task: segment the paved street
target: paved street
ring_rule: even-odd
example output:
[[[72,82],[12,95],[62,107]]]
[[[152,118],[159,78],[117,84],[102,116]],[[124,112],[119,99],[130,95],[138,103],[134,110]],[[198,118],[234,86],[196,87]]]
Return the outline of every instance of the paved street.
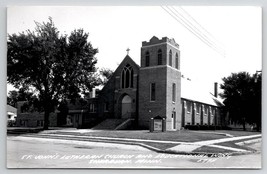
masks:
[[[177,155],[173,154],[159,153],[137,146],[117,144],[107,143],[66,140],[60,140],[39,138],[16,136],[7,136],[7,167],[10,168],[261,168],[261,153],[255,153],[246,155],[232,156],[228,156],[228,154],[221,154],[220,157],[214,158],[208,157],[204,155]],[[260,143],[252,144],[252,148],[260,149]]]

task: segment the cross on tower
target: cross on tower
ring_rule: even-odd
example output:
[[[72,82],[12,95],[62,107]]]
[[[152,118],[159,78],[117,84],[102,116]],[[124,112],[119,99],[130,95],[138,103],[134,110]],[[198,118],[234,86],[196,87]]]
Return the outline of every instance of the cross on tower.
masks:
[[[128,47],[127,49],[126,52],[127,50],[127,55],[129,55],[129,53],[130,49]]]

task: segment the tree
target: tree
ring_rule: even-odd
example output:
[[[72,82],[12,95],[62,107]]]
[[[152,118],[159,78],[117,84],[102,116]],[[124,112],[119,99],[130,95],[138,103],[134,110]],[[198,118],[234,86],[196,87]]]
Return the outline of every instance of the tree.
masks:
[[[224,92],[219,95],[224,99],[225,109],[229,114],[229,118],[235,123],[244,125],[243,126],[244,131],[246,123],[256,124],[258,129],[260,128],[261,120],[261,76],[255,75],[251,76],[248,72],[241,72],[239,73],[233,73],[229,76],[222,79],[224,84],[219,85]]]
[[[103,78],[102,83],[102,85],[105,85],[112,76],[114,72],[110,69],[108,68],[103,68],[100,70],[100,74]]]
[[[28,91],[27,89],[21,88],[18,91],[16,90],[9,91],[7,98],[7,104],[12,105],[10,106],[16,107],[18,101],[30,101],[34,99],[35,98],[33,92]]]
[[[7,104],[12,106],[15,107],[16,107],[16,103],[18,102],[18,91],[14,90],[13,90],[9,92],[7,98]]]
[[[48,23],[36,23],[36,27],[34,31],[26,30],[28,31],[17,34],[8,35],[7,72],[7,79],[8,83],[12,84],[17,88],[22,87],[28,89],[30,87],[37,91],[36,95],[39,100],[39,104],[43,107],[44,113],[44,129],[48,129],[49,113],[53,112],[59,101],[67,98],[71,99],[78,98],[82,92],[89,90],[100,82],[94,75],[96,70],[95,65],[97,62],[95,55],[98,51],[97,49],[93,48],[91,44],[88,40],[89,33],[84,32],[83,29],[73,30],[69,36],[65,35],[60,35],[50,16]]]
[[[253,100],[252,106],[251,115],[253,115],[253,117],[249,117],[248,122],[252,124],[256,124],[256,128],[258,132],[259,131],[261,130],[261,119],[262,111],[261,113],[262,107],[262,75],[260,70],[260,73],[257,72],[253,75],[254,83],[252,83],[253,87],[254,91],[253,89],[252,102]]]

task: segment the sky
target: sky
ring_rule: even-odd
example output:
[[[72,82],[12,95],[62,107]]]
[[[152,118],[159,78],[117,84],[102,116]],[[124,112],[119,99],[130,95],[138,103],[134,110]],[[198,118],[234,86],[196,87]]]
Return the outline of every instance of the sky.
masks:
[[[182,7],[191,17],[195,21],[203,27],[206,31],[212,35],[225,51],[225,56],[223,56],[204,43],[180,23],[171,16],[161,6],[93,6],[53,7],[49,6],[37,7],[32,6],[28,7],[18,7],[9,7],[7,13],[7,30],[8,34],[18,33],[29,29],[34,31],[35,25],[34,21],[41,22],[47,22],[50,15],[61,34],[68,34],[75,29],[83,28],[87,32],[89,32],[89,40],[95,48],[100,49],[97,55],[99,68],[110,68],[114,71],[127,54],[126,49],[130,49],[129,56],[138,64],[140,64],[140,53],[142,41],[149,41],[151,37],[155,36],[161,39],[163,37],[174,38],[180,47],[181,57],[181,70],[182,74],[203,87],[212,91],[214,82],[222,83],[221,79],[228,76],[234,72],[246,71],[252,74],[262,69],[262,20],[261,7],[235,6],[214,6],[210,7],[206,6],[184,6]],[[8,90],[13,89],[8,85]],[[172,7],[178,10],[180,7]]]

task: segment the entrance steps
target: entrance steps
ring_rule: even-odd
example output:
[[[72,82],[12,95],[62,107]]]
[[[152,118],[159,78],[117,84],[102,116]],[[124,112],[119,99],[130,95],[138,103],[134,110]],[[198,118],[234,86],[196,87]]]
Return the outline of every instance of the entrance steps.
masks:
[[[103,121],[99,124],[92,128],[92,129],[97,130],[116,130],[114,129],[126,120],[127,119],[107,119]]]
[[[115,130],[124,130],[132,127],[134,124],[135,119],[128,118],[130,119],[127,119],[115,128]]]
[[[103,121],[99,124],[92,128],[94,130],[121,130],[126,129],[130,126],[131,126],[133,121],[135,120],[133,119],[107,119]]]

